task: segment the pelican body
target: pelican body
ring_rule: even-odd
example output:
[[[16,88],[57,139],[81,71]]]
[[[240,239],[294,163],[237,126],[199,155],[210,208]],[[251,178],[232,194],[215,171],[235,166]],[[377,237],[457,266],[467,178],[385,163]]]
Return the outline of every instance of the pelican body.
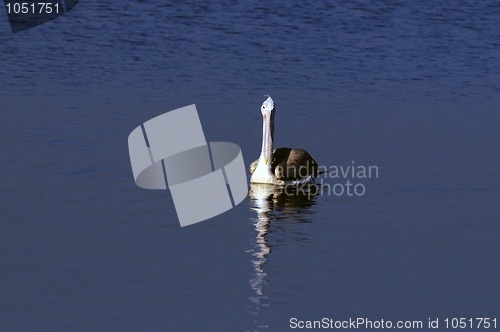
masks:
[[[273,100],[269,95],[262,105],[261,110],[263,118],[263,135],[261,153],[258,159],[251,164],[249,170],[251,176],[250,183],[260,183],[278,185],[285,185],[295,183],[314,182],[314,178],[318,175],[318,165],[308,152],[302,149],[293,149],[285,147],[273,150],[274,126],[275,105]]]

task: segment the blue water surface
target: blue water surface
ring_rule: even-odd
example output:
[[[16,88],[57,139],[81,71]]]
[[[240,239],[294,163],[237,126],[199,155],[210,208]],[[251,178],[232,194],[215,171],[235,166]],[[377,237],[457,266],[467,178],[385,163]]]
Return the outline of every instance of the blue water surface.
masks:
[[[108,1],[81,1],[71,12],[49,23],[18,33],[11,32],[6,13],[0,14],[1,205],[0,238],[0,331],[286,331],[291,317],[304,320],[366,317],[375,320],[423,320],[440,317],[496,317],[500,326],[500,129],[500,6],[498,1],[320,1],[308,2],[218,1]],[[208,141],[229,141],[240,145],[247,165],[260,154],[262,119],[259,109],[265,94],[271,94],[277,104],[275,145],[307,149],[321,165],[377,165],[378,177],[350,180],[365,185],[366,193],[360,197],[327,193],[308,199],[258,192],[224,215],[181,229],[169,191],[145,191],[134,185],[126,141],[129,133],[144,121],[176,108],[196,103]],[[325,179],[327,184],[345,183],[345,179]]]

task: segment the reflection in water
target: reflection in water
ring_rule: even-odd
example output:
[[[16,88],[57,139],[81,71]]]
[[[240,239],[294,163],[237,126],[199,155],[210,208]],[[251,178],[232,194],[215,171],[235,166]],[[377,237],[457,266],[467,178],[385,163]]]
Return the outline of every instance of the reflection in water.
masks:
[[[270,304],[264,290],[267,283],[268,272],[266,268],[268,257],[272,250],[272,240],[270,239],[272,222],[285,222],[300,223],[311,222],[310,213],[309,208],[315,204],[314,195],[303,191],[284,190],[286,188],[265,184],[252,184],[249,193],[251,209],[257,212],[257,217],[255,220],[256,239],[252,243],[252,247],[249,251],[253,256],[251,261],[255,272],[249,282],[254,293],[250,298],[252,304],[250,312],[256,316],[254,322],[257,326],[257,330],[267,329],[268,326],[259,322],[258,317],[262,310]]]

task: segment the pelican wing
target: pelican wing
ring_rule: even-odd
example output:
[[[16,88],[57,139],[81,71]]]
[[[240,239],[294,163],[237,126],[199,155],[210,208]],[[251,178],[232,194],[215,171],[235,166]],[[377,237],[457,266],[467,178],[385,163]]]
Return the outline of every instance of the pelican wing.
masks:
[[[271,164],[271,168],[278,180],[295,180],[305,178],[311,176],[316,178],[318,171],[318,165],[308,152],[302,149],[279,148],[273,151],[273,159]]]
[[[249,167],[249,172],[251,176],[254,172],[257,166],[258,161],[260,159],[255,160]]]
[[[271,162],[271,172],[274,173],[278,180],[295,180],[305,178],[311,175],[314,179],[318,174],[318,164],[306,150],[302,149],[293,149],[284,147],[273,150],[273,158]],[[256,159],[249,167],[249,172],[251,176],[256,169],[259,159]]]

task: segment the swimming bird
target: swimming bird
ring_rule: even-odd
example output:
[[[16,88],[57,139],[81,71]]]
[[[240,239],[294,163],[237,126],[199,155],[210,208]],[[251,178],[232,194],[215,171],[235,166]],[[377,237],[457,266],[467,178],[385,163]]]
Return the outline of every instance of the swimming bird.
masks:
[[[314,178],[318,175],[318,164],[305,149],[293,149],[285,147],[273,150],[274,128],[275,105],[271,96],[267,95],[267,99],[263,103],[261,107],[261,111],[263,118],[263,136],[261,153],[259,158],[250,165],[249,171],[251,175],[250,183],[261,183],[277,185],[284,185],[300,183],[314,182]]]

